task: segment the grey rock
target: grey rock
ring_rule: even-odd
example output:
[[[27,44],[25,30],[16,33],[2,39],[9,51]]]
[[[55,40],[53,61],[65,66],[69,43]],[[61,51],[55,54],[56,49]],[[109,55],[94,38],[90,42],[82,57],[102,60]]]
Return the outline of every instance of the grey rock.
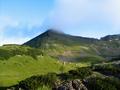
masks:
[[[63,82],[57,85],[57,83],[54,89],[52,90],[88,90],[84,85],[81,80],[77,79],[76,80],[66,81]]]

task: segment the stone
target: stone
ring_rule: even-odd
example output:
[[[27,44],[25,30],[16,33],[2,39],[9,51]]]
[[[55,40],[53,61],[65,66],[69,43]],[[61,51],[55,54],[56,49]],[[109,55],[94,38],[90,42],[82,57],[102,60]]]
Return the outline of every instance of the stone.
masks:
[[[55,88],[51,90],[88,90],[82,82],[81,80],[77,79],[75,80],[65,81],[59,84],[56,84]]]

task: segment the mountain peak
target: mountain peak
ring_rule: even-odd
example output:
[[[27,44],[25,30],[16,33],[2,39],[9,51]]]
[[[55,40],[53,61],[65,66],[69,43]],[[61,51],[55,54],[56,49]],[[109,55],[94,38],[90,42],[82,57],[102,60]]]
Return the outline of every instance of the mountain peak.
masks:
[[[86,44],[90,43],[88,44],[98,41],[97,39],[88,38],[75,36],[72,36],[68,34],[66,34],[60,31],[54,29],[50,29],[45,32],[36,37],[25,43],[22,45],[27,45],[33,47],[41,47],[47,45],[45,44],[54,45],[54,43],[57,44],[69,46],[74,45],[80,45],[84,43],[88,43]]]
[[[63,34],[63,32],[58,30],[53,29],[49,29],[45,32],[43,33],[54,34]]]
[[[55,32],[57,31],[53,29],[48,29],[46,32],[46,33]]]

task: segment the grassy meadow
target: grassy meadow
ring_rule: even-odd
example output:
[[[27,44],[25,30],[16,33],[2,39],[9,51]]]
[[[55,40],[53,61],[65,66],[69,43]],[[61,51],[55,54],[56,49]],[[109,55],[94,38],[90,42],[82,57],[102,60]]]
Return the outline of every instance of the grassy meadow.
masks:
[[[0,85],[1,87],[10,86],[14,85],[20,82],[20,81],[25,79],[34,75],[39,75],[46,74],[51,72],[60,73],[63,71],[65,72],[69,70],[74,69],[77,67],[83,67],[88,66],[87,62],[86,64],[82,63],[67,63],[61,62],[56,59],[49,56],[38,56],[38,59],[37,60],[32,58],[33,57],[22,55],[24,56],[18,55],[10,58],[8,59],[10,60],[0,60]]]

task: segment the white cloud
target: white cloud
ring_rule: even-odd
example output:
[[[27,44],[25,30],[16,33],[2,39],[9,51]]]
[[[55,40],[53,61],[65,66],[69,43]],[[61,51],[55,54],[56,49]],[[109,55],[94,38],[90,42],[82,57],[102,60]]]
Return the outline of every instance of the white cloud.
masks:
[[[119,30],[120,32],[120,0],[106,0],[106,4],[105,2],[104,7],[105,12],[108,12],[106,13],[110,16],[109,17],[112,21],[114,28],[114,30]]]
[[[8,26],[15,27],[19,25],[19,22],[16,21],[11,18],[12,17],[6,16],[0,16],[0,32],[4,30],[4,28],[6,28]]]
[[[29,38],[18,37],[16,40],[16,38],[12,38],[0,37],[0,46],[6,44],[22,44],[27,41],[31,39]]]
[[[95,24],[97,22],[102,22],[107,25],[107,24],[111,24],[112,25],[112,29],[115,30],[119,30],[120,32],[120,22],[119,24],[120,20],[120,0],[56,0],[56,3],[55,10],[53,10],[53,15],[52,20],[54,21],[52,21],[54,26],[57,27],[63,28],[66,27],[70,27],[81,24],[82,23],[86,23],[91,24],[91,23]]]
[[[38,23],[34,24],[36,23],[27,22],[29,23],[25,22],[27,23],[23,22],[18,21],[20,20],[14,20],[12,17],[8,16],[0,16],[0,45],[7,44],[16,44],[14,43],[19,44],[21,44],[27,41],[32,37],[33,37],[37,34],[38,35],[37,33],[41,31],[39,31],[40,25],[39,27]]]
[[[53,23],[54,23],[56,27],[63,26],[67,24],[68,25],[70,25],[74,23],[75,24],[79,22],[83,17],[83,14],[84,16],[86,12],[84,12],[86,9],[87,4],[87,0],[73,0],[75,1],[71,0],[56,0],[56,4],[55,9],[53,12],[53,15],[52,20],[53,18]],[[80,3],[81,6],[79,6]]]

